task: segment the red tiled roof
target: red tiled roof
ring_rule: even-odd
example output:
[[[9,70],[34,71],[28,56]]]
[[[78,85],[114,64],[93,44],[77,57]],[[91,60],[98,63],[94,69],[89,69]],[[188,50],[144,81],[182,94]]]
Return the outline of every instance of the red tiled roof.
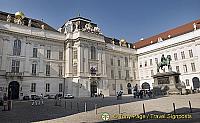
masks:
[[[193,25],[195,22],[197,25],[197,29],[199,29],[200,27],[200,19],[199,19],[183,25],[170,30],[159,34],[145,39],[143,40],[138,41],[134,43],[133,44],[133,48],[137,49],[140,48],[151,45],[152,44],[157,43],[158,41],[159,36],[161,38],[162,38],[163,41],[167,39],[169,39],[168,35],[169,36],[170,34],[170,38],[171,38],[184,34],[190,32],[194,30]]]

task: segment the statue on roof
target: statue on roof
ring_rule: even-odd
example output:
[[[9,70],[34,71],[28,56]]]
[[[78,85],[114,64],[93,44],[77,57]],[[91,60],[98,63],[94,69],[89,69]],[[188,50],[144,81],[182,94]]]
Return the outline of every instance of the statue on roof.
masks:
[[[11,17],[8,13],[7,20],[7,22],[11,22]]]
[[[29,19],[28,26],[31,27],[32,21],[33,20]]]

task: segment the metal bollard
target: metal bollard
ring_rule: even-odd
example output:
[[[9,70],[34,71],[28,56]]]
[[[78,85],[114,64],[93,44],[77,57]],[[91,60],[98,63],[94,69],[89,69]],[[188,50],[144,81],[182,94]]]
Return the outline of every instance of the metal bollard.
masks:
[[[176,112],[175,103],[173,103],[174,114],[176,114]]]
[[[65,110],[67,106],[66,100],[65,103]]]
[[[120,104],[118,105],[119,113],[120,115]]]
[[[95,112],[97,116],[97,104],[95,104]]]
[[[190,113],[192,113],[192,109],[191,102],[189,101]]]
[[[146,114],[145,109],[145,104],[143,102],[143,108],[144,116]]]
[[[79,103],[77,101],[77,110],[79,113]]]
[[[87,103],[85,101],[85,112],[87,112]]]

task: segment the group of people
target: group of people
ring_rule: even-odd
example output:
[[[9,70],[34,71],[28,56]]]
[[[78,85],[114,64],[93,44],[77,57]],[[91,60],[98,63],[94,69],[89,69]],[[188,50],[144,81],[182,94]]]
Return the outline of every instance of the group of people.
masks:
[[[43,95],[42,93],[39,97],[37,97],[33,98],[32,106],[43,104],[42,105],[44,104]]]
[[[137,84],[136,84],[134,88],[133,93],[134,98],[137,98],[135,97],[143,99],[141,98],[146,97],[149,96],[147,97],[152,98],[153,94],[151,90],[150,89],[148,90],[139,90]]]

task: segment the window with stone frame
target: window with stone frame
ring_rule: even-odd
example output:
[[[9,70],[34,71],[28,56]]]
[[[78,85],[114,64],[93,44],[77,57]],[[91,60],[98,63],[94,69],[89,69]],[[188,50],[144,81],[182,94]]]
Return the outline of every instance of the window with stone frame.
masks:
[[[154,65],[153,64],[153,62],[151,58],[150,60],[150,66]]]
[[[35,76],[37,72],[37,63],[33,63],[32,66],[32,75],[34,75]]]
[[[50,92],[50,84],[48,83],[46,83],[46,92]]]
[[[61,51],[59,51],[59,60],[63,60],[63,52]]]
[[[111,66],[115,65],[113,63],[113,58],[110,59],[111,63]]]
[[[59,72],[59,76],[60,76],[64,75],[62,73],[63,70],[62,67],[63,69],[62,65],[60,65],[58,66]]]
[[[142,67],[142,63],[140,61],[140,69]]]
[[[73,48],[73,59],[77,59],[77,48]]]
[[[118,74],[120,80],[121,78],[121,71],[118,71]]]
[[[73,63],[73,76],[76,76],[77,74],[77,63]]]
[[[14,41],[13,51],[13,55],[16,56],[20,56],[21,52],[21,41],[17,39],[17,40]]]
[[[47,59],[51,59],[51,50],[47,50]]]
[[[147,61],[145,61],[145,67],[147,67]]]
[[[177,53],[174,53],[174,60],[177,61],[178,60]]]
[[[120,90],[123,90],[123,86],[124,85],[120,84]]]
[[[111,70],[111,78],[114,79],[114,70]]]
[[[94,59],[95,61],[96,57],[96,48],[93,46],[91,46],[91,59]]]
[[[14,73],[19,73],[20,65],[20,61],[18,60],[12,60],[12,65],[11,72]]]
[[[183,50],[181,53],[182,60],[183,59],[185,59],[185,54]]]
[[[176,72],[180,73],[179,66],[176,66]]]
[[[120,66],[120,59],[118,59],[118,66]]]
[[[131,76],[129,74],[129,70],[126,70],[126,79],[127,79]]]
[[[46,66],[46,76],[50,76],[50,63],[47,63]]]
[[[135,68],[135,61],[133,61],[133,68]]]
[[[184,74],[185,73],[187,72],[187,65],[183,65]]]
[[[195,72],[196,71],[195,64],[196,63],[191,63],[191,67],[193,72]]]
[[[125,57],[125,67],[128,67],[128,57]]]
[[[151,76],[155,75],[154,74],[154,71],[152,69],[151,71]]]
[[[59,92],[62,92],[63,90],[63,84],[61,83],[59,83]]]
[[[116,84],[112,84],[112,89],[115,90],[116,90]]]
[[[192,50],[193,49],[189,50],[189,57],[192,58],[193,57],[193,53]]]
[[[134,70],[133,74],[135,80],[136,78],[136,72]]]
[[[155,63],[158,63],[158,58],[155,58]]]
[[[189,81],[189,79],[186,79],[186,86],[190,86]]]
[[[36,83],[31,83],[31,92],[36,92]]]
[[[33,48],[33,57],[36,58],[37,58],[37,54],[38,50],[37,48]]]

